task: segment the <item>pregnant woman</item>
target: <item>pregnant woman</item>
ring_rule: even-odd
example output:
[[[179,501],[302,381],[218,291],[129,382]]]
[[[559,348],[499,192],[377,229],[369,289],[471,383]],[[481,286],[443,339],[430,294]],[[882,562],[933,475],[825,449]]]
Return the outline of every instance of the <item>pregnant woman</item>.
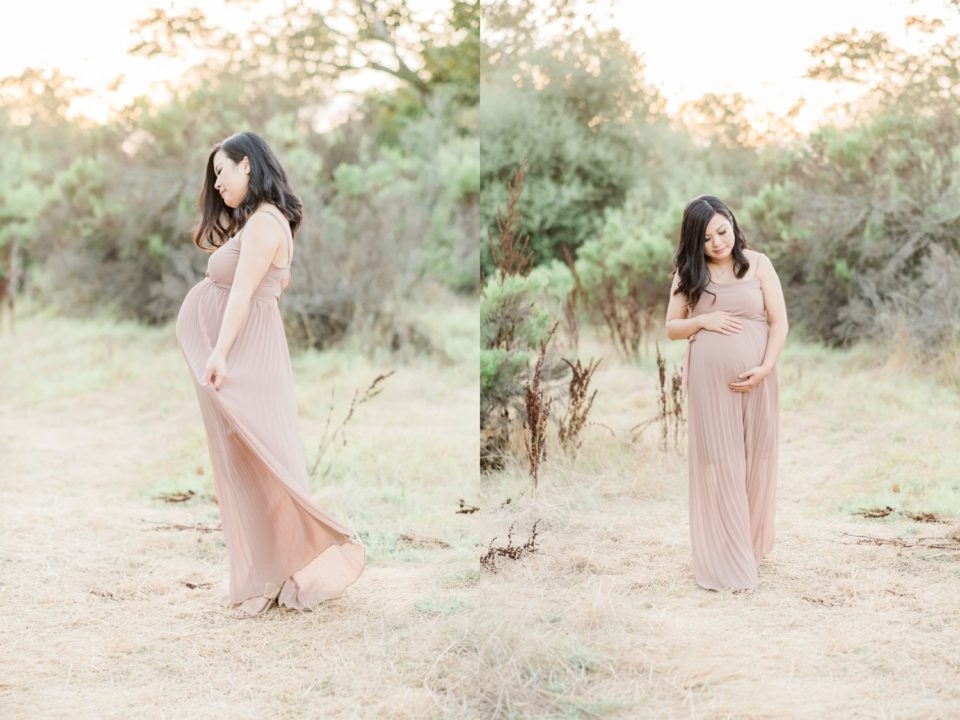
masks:
[[[779,406],[776,362],[787,337],[788,325],[781,284],[770,260],[763,254],[749,249],[731,210],[715,196],[703,195],[691,201],[684,210],[666,319],[666,332],[671,339],[688,339],[684,373],[688,420],[689,515],[693,571],[697,584],[706,589],[750,594],[758,583],[758,563],[773,547],[778,454],[778,424]]]
[[[302,219],[302,203],[289,187],[285,171],[263,139],[251,132],[236,133],[215,146],[209,155],[200,200],[201,219],[194,233],[194,244],[209,254],[206,276],[187,293],[176,321],[176,338],[189,369],[203,418],[229,563],[229,602],[236,618],[254,617],[276,604],[302,610],[339,595],[364,572],[365,550],[354,532],[327,515],[311,501],[289,351],[278,300],[290,280],[294,235]]]

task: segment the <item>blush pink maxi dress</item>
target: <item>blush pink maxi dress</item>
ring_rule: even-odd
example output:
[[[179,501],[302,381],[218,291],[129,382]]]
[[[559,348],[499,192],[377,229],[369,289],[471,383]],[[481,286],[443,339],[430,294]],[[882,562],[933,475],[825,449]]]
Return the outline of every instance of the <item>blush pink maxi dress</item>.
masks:
[[[216,343],[240,254],[242,230],[209,256],[206,276],[187,293],[176,320],[176,339],[190,371],[204,424],[229,563],[229,593],[220,600],[232,606],[280,587],[279,604],[298,610],[310,609],[318,603],[338,596],[364,572],[365,549],[355,532],[327,515],[312,502],[294,388],[292,365],[278,300],[290,277],[290,261],[283,269],[272,264],[254,294],[247,318],[226,359],[226,381],[218,391],[202,383],[204,367]]]
[[[779,393],[776,367],[758,386],[745,394],[730,390],[729,383],[739,381],[736,375],[763,363],[769,330],[760,280],[755,276],[720,284],[710,282],[690,316],[721,310],[737,315],[743,327],[732,335],[702,329],[689,337],[684,372],[687,394],[689,494],[689,515],[693,570],[697,585],[710,590],[753,589],[758,583],[758,564],[773,547],[778,458]]]

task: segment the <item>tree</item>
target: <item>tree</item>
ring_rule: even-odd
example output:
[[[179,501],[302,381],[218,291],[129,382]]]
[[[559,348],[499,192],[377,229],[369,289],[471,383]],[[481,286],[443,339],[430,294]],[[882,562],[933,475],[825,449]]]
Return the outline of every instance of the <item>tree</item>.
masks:
[[[658,162],[646,131],[664,105],[661,96],[643,81],[643,63],[616,31],[591,34],[582,30],[525,53],[519,65],[496,62],[482,76],[481,133],[482,190],[481,207],[485,227],[492,227],[495,207],[503,204],[503,189],[516,163],[526,158],[525,220],[534,241],[535,262],[562,258],[562,246],[575,249],[599,229],[604,208],[621,206],[634,179],[637,167]]]

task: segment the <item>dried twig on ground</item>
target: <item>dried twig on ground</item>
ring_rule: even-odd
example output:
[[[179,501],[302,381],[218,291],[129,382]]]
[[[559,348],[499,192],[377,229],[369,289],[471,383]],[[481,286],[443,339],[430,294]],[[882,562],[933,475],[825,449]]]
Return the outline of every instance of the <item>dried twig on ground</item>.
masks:
[[[933,513],[926,512],[918,513],[902,510],[897,511],[892,506],[886,506],[882,508],[861,508],[860,510],[852,512],[851,514],[871,519],[876,519],[886,517],[894,513],[907,517],[917,522],[938,523],[946,524],[950,522],[942,518]]]
[[[443,540],[438,538],[422,537],[418,537],[407,534],[402,534],[398,536],[398,541],[417,548],[435,547],[444,548],[449,548],[450,544]]]
[[[462,498],[459,501],[459,509],[455,511],[458,514],[471,514],[479,511],[479,507],[471,505],[467,505]]]
[[[196,494],[194,490],[190,489],[184,491],[177,491],[169,493],[163,493],[153,496],[153,499],[160,500],[168,503],[183,502],[187,501]]]
[[[495,547],[496,536],[491,540],[487,551],[480,559],[481,566],[492,572],[496,572],[496,557],[506,557],[515,560],[519,559],[523,554],[536,552],[537,526],[541,519],[537,519],[533,524],[530,538],[522,545],[512,545],[512,534],[515,523],[511,525],[508,531],[507,545]]]
[[[174,503],[185,502],[194,497],[201,500],[217,502],[216,495],[209,493],[197,493],[191,489],[184,491],[177,491],[169,493],[163,493],[153,496],[153,499],[160,500],[169,503]]]
[[[889,506],[885,506],[884,508],[877,508],[867,509],[861,508],[861,510],[853,512],[852,515],[859,515],[868,518],[881,518],[890,515],[895,509]]]
[[[157,526],[153,528],[141,528],[144,530],[161,530],[166,529],[203,532],[217,532],[222,531],[222,525],[210,526],[197,523],[192,525],[154,521],[143,519],[140,521]]]
[[[839,534],[858,539],[855,544],[892,545],[905,548],[916,548],[945,549],[960,552],[960,542],[945,543],[937,542],[947,538],[938,538],[922,537],[913,539],[899,538],[883,538],[874,536],[854,534],[845,532]]]
[[[828,607],[832,607],[844,604],[843,603],[826,600],[816,597],[806,596],[802,596],[803,600]]]
[[[917,522],[940,523],[947,524],[950,522],[932,513],[927,512],[925,513],[915,513],[907,511],[900,511],[901,514]]]

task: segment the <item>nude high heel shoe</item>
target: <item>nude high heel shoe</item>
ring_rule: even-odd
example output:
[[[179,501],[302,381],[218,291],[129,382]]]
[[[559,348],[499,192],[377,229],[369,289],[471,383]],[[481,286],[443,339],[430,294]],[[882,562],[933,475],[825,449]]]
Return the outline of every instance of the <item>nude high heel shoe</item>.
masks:
[[[256,597],[259,599],[265,599],[266,601],[260,609],[254,612],[249,612],[243,608],[243,604],[254,598],[246,600],[231,612],[232,617],[240,619],[247,619],[255,617],[266,612],[273,606],[278,604],[278,598],[283,584],[277,586],[274,591]]]

